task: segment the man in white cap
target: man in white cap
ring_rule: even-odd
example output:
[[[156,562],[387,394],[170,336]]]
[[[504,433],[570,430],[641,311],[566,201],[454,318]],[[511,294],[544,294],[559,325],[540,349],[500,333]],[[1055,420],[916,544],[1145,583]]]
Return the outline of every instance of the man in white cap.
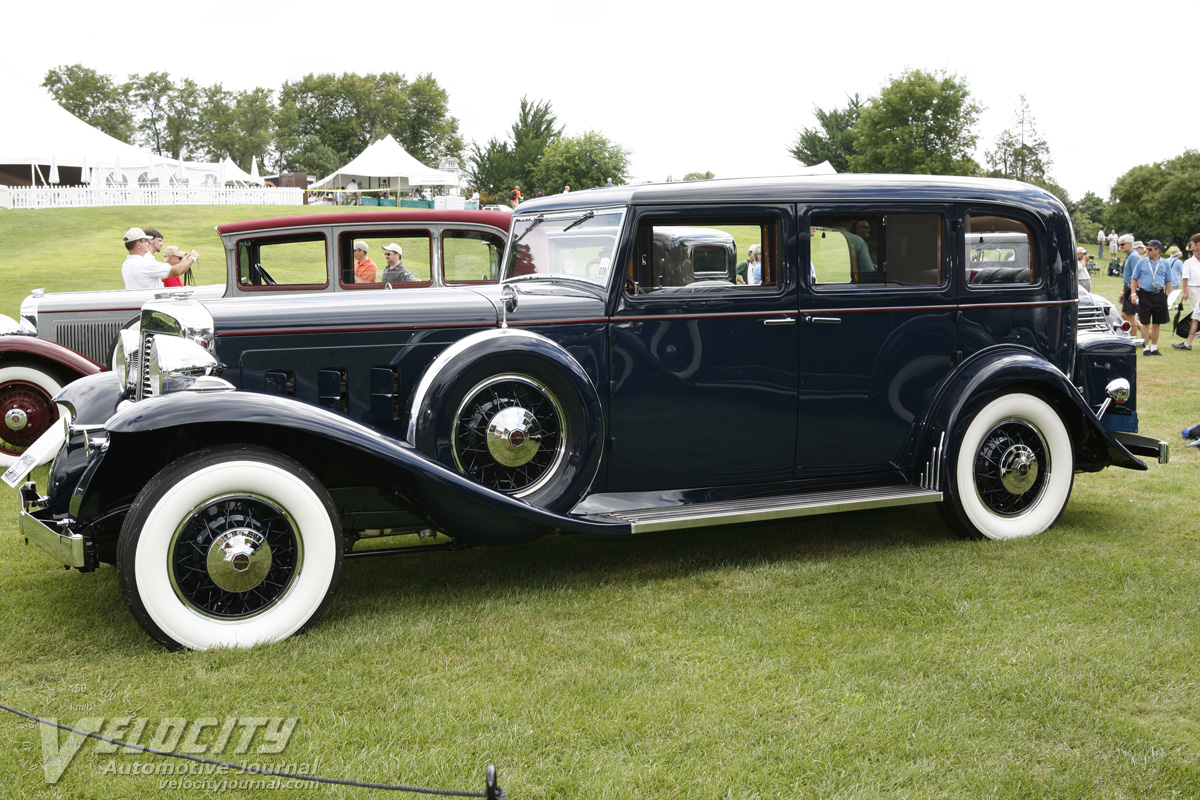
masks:
[[[178,276],[188,271],[199,255],[194,249],[175,265],[157,262],[150,254],[150,237],[141,228],[133,227],[125,233],[124,240],[128,255],[122,265],[122,275],[126,289],[154,289],[163,287],[163,278]]]
[[[391,284],[400,283],[412,283],[419,282],[418,278],[414,275],[401,263],[402,255],[402,249],[400,245],[394,242],[382,247],[387,265],[381,278],[382,282]]]
[[[362,240],[357,240],[353,242],[354,260],[355,283],[373,283],[377,281],[377,265],[367,254],[369,250],[368,244]]]

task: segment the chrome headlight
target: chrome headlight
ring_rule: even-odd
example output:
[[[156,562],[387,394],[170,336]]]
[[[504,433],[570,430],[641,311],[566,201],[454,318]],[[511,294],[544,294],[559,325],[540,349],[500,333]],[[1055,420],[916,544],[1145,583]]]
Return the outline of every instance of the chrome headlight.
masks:
[[[112,360],[113,370],[118,376],[121,385],[126,391],[128,397],[135,390],[140,378],[140,332],[136,327],[119,330]]]
[[[191,340],[169,335],[147,333],[144,350],[145,355],[143,372],[141,397],[157,396],[182,391],[205,391],[234,389],[233,385],[217,376],[223,371],[223,366],[215,356],[202,346]]]

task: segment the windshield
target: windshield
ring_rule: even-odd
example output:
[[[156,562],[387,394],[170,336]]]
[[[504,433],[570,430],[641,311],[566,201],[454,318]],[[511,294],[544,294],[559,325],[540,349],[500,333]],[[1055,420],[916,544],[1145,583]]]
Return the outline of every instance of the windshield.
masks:
[[[518,217],[513,221],[511,243],[505,258],[503,280],[523,280],[543,277],[581,280],[604,285],[614,270],[613,258],[620,233],[623,209],[603,210],[579,210],[550,215]]]

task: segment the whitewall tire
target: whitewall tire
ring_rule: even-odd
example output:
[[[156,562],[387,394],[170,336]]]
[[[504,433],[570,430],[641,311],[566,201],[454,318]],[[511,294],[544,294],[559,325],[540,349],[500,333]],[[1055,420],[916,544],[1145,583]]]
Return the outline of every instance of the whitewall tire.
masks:
[[[286,638],[305,629],[322,613],[337,585],[343,556],[341,528],[333,505],[322,485],[296,461],[273,451],[241,445],[196,452],[174,462],[153,478],[138,495],[122,527],[117,547],[117,568],[123,594],[136,619],[151,636],[169,647],[202,650],[219,647],[248,647]]]
[[[1051,527],[1060,516],[1070,496],[1074,474],[1074,453],[1068,430],[1057,412],[1041,398],[1025,393],[1011,393],[995,398],[982,408],[966,428],[951,466],[950,496],[942,505],[943,513],[954,528],[968,537],[1006,540],[1039,534]]]

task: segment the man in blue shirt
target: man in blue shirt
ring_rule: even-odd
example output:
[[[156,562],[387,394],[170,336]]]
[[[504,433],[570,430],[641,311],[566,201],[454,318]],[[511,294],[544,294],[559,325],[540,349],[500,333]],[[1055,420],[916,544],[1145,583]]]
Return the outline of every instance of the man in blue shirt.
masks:
[[[1134,237],[1130,234],[1125,234],[1119,238],[1119,247],[1126,255],[1122,272],[1123,278],[1123,289],[1121,297],[1121,310],[1122,316],[1130,325],[1130,331],[1137,331],[1139,327],[1137,316],[1137,307],[1130,298],[1131,289],[1130,284],[1133,272],[1141,259],[1134,247]]]
[[[1143,356],[1157,356],[1162,355],[1157,346],[1161,324],[1169,322],[1169,314],[1167,306],[1167,295],[1170,291],[1172,276],[1170,266],[1161,257],[1162,244],[1159,240],[1153,239],[1147,243],[1148,258],[1141,260],[1134,269],[1131,281],[1131,299],[1138,307],[1138,317],[1144,329],[1150,325],[1150,335],[1143,352]]]

